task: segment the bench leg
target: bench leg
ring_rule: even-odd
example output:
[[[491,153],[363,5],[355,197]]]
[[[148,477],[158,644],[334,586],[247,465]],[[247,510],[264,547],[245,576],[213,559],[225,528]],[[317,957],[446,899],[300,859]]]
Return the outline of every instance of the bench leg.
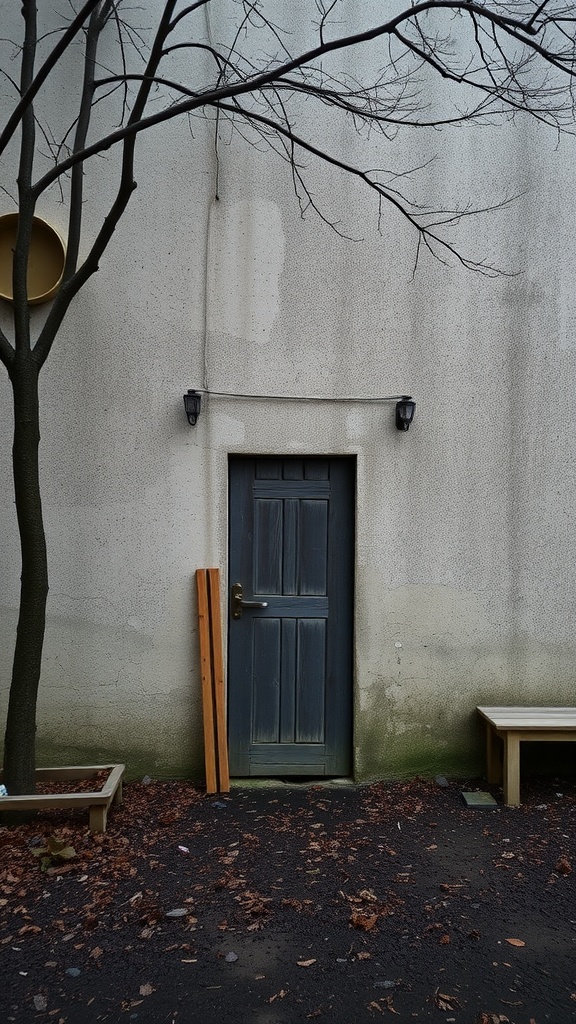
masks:
[[[107,805],[92,805],[89,809],[89,828],[92,833],[105,832],[106,830],[107,816]]]
[[[495,784],[501,782],[502,778],[501,752],[498,738],[496,732],[491,723],[486,721],[486,749],[487,779],[488,783]]]
[[[508,805],[520,805],[520,733],[510,731],[505,733],[504,744],[504,803]]]
[[[122,779],[120,779],[117,787],[114,794],[112,802],[115,805],[121,805],[123,801],[123,796]]]

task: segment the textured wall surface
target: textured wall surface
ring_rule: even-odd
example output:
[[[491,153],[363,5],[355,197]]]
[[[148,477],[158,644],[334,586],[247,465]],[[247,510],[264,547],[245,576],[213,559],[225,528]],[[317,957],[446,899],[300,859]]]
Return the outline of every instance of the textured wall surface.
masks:
[[[154,130],[139,146],[137,191],[99,271],[76,300],[42,376],[42,475],[51,578],[38,729],[41,760],[127,759],[132,771],[157,775],[202,774],[202,744],[193,576],[196,566],[220,565],[227,586],[227,466],[229,454],[287,453],[353,455],[357,460],[355,619],[355,772],[358,779],[413,773],[463,773],[481,768],[481,736],[473,708],[482,703],[574,704],[576,567],[570,553],[576,530],[575,239],[570,217],[574,187],[574,142],[520,121],[422,136],[421,150],[345,135],[329,121],[318,129],[327,144],[368,166],[392,162],[400,169],[437,157],[415,180],[414,187],[448,209],[470,197],[479,208],[504,195],[519,194],[508,207],[461,222],[453,237],[465,254],[494,261],[514,274],[490,278],[422,256],[414,275],[416,236],[398,214],[385,208],[379,232],[376,201],[342,173],[309,161],[309,180],[324,214],[339,220],[340,236],[310,210],[302,220],[285,163],[222,132],[218,152],[218,199],[215,194],[214,130],[209,124],[176,122]],[[19,564],[10,467],[10,388],[5,372],[0,377],[0,668],[5,706],[18,600]],[[187,426],[181,393],[193,386],[242,394],[317,396],[334,401],[290,403],[208,395],[196,428]],[[393,403],[341,400],[412,393],[418,409],[409,434],[395,431]],[[104,183],[87,196],[86,236],[96,231],[109,188]],[[56,191],[45,197],[38,212],[62,230],[64,211]],[[210,32],[228,31],[215,15]],[[107,180],[99,165],[93,179]]]

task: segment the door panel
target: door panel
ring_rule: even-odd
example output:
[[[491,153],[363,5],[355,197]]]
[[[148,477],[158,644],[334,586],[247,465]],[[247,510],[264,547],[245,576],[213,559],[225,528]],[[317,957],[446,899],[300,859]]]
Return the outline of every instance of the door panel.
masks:
[[[298,743],[324,743],[325,706],[326,619],[300,619],[298,626],[296,697],[296,724],[294,741]]]
[[[266,607],[243,608],[241,618],[229,618],[229,725],[231,773],[236,775],[263,774],[301,774],[324,775],[349,774],[351,765],[354,461],[347,458],[237,458],[230,462],[230,584],[242,583],[245,601],[266,602]]]
[[[252,689],[253,717],[252,738],[254,743],[265,743],[278,742],[279,738],[278,724],[280,716],[281,631],[281,619],[255,619],[252,626],[253,638],[253,685]]]
[[[322,595],[327,593],[327,566],[328,500],[311,500],[305,499],[300,502],[300,542],[299,546],[300,590],[300,595]]]

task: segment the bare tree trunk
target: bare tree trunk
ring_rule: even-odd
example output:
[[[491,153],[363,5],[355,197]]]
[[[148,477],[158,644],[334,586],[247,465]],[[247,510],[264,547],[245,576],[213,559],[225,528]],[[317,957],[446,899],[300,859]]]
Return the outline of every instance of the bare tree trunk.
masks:
[[[36,706],[45,629],[45,619],[48,590],[47,557],[39,479],[39,442],[38,365],[33,355],[28,352],[17,354],[10,376],[13,388],[15,418],[14,422],[13,463],[16,508],[21,541],[22,565],[20,608],[5,736],[4,761],[4,780],[10,795],[35,792],[35,754]]]

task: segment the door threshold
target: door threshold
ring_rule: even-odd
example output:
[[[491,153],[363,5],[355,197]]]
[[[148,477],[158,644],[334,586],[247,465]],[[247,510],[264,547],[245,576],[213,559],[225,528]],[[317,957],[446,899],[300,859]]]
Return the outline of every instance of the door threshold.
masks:
[[[349,788],[356,785],[353,778],[347,777],[337,777],[333,778],[321,777],[273,777],[251,776],[243,778],[234,778],[230,780],[231,788],[255,789],[262,788],[329,788]]]

